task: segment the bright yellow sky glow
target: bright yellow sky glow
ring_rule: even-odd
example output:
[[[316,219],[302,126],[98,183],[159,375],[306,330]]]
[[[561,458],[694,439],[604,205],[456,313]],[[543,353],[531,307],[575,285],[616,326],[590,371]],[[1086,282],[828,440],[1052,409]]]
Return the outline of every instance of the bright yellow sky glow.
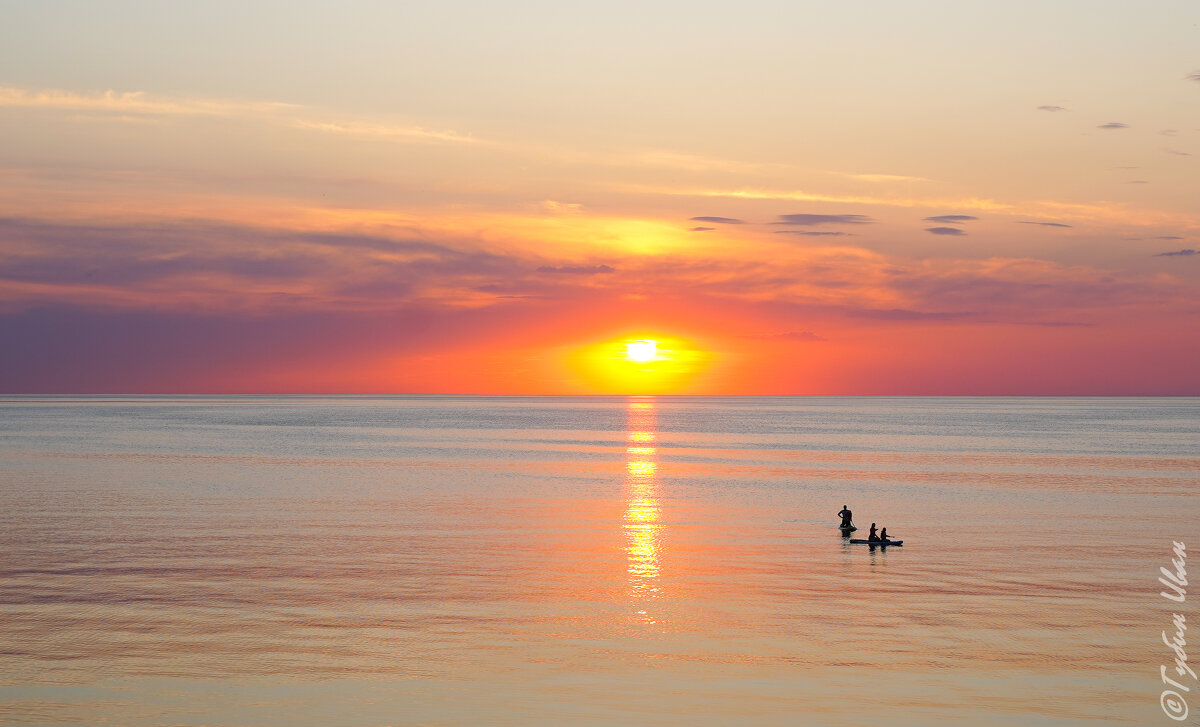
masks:
[[[568,365],[580,384],[587,390],[608,394],[648,395],[686,392],[709,367],[714,355],[688,340],[656,333],[652,336],[623,336],[577,348],[568,355]]]

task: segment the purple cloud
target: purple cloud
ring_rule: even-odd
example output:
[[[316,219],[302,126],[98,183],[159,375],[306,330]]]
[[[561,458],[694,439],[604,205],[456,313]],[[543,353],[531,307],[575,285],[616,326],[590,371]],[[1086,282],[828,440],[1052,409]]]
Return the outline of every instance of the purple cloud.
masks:
[[[1018,221],[1019,224],[1037,225],[1040,226],[1062,228],[1069,228],[1073,226],[1071,225],[1063,223],[1051,222],[1023,221]]]
[[[1111,122],[1096,126],[1096,128],[1101,129],[1120,129],[1129,128],[1129,125],[1124,123],[1118,122]]]
[[[270,309],[280,306],[390,308],[424,297],[430,289],[467,291],[481,285],[525,279],[536,264],[530,260],[422,240],[350,233],[338,234],[247,227],[201,221],[153,225],[72,225],[20,219],[0,219],[0,247],[27,250],[24,254],[0,257],[0,279],[50,285],[68,299],[80,299],[81,286],[88,286],[94,306],[167,305],[165,291],[178,291],[180,301],[192,298]],[[604,272],[598,268],[580,269],[576,274]],[[30,300],[46,300],[48,296],[33,296]]]
[[[931,227],[929,228],[925,228],[926,231],[936,235],[957,236],[964,236],[968,233],[958,228],[952,227]]]
[[[807,236],[853,236],[852,234],[840,231],[812,231],[790,230],[779,230],[774,232],[777,234],[781,234]]]
[[[1194,256],[1200,254],[1200,251],[1193,249],[1180,249],[1182,250],[1159,253],[1153,256]]]

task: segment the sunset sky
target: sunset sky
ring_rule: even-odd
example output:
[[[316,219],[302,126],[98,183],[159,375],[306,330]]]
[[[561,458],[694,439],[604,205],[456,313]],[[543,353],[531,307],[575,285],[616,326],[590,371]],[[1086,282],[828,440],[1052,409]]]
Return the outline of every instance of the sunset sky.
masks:
[[[1193,2],[820,3],[806,2],[303,2],[2,2],[0,6],[0,393],[965,394],[1200,394],[1200,4]]]

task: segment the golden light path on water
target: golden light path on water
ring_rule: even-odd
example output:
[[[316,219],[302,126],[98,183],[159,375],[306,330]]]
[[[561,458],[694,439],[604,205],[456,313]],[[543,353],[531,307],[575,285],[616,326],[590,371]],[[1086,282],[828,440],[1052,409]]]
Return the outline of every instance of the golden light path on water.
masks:
[[[648,623],[656,622],[649,602],[661,594],[659,582],[661,571],[661,509],[656,496],[657,463],[656,458],[656,414],[654,401],[645,399],[635,399],[629,403],[627,412],[626,487],[628,502],[623,519],[630,596],[634,603],[638,617]]]

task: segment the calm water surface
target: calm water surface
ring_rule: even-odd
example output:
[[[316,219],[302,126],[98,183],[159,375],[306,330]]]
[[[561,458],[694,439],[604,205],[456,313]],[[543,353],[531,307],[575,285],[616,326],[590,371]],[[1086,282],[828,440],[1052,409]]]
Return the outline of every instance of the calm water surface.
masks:
[[[1200,625],[1200,580],[1183,605],[1167,602],[1156,579],[1178,540],[1200,552],[1200,399],[577,398],[127,398],[0,399],[0,723],[27,725],[1170,725],[1159,706],[1159,667],[1174,658],[1160,640],[1175,610]],[[876,521],[906,544],[883,551],[846,543],[835,528],[843,503],[863,528]],[[1200,724],[1200,688],[1194,688],[1187,724]]]

